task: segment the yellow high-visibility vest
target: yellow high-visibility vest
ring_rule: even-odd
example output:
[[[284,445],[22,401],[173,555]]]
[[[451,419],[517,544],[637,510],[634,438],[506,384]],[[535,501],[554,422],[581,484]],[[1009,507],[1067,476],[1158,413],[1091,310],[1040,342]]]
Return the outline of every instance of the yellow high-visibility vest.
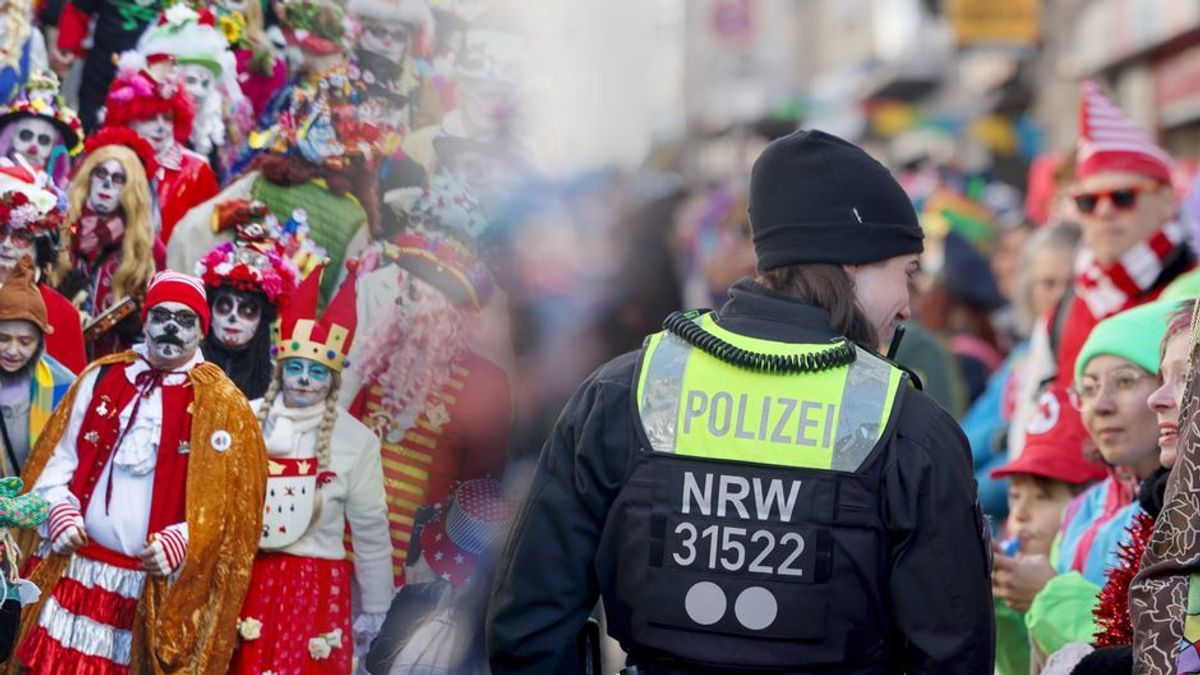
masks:
[[[652,451],[702,458],[849,472],[855,472],[878,443],[888,423],[904,374],[900,369],[861,348],[851,364],[817,372],[783,374],[762,372],[727,363],[667,331],[652,335],[645,346],[637,388],[638,411]],[[693,320],[703,331],[740,349],[776,356],[800,356],[828,351],[832,344],[791,344],[743,336],[722,328],[710,312]]]

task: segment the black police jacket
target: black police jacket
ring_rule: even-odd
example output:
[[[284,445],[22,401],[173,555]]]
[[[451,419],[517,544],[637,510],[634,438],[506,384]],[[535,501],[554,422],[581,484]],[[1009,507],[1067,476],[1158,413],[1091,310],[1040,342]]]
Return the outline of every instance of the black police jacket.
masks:
[[[577,672],[575,639],[601,594],[611,595],[614,589],[601,586],[596,557],[609,511],[628,474],[634,458],[634,379],[640,351],[616,358],[590,376],[568,403],[539,458],[529,495],[507,544],[489,608],[487,637],[493,674]],[[994,654],[994,623],[986,541],[978,508],[969,445],[953,418],[920,392],[910,391],[900,400],[895,433],[885,449],[879,504],[889,533],[890,571],[883,596],[892,625],[891,661],[886,671],[849,666],[829,673],[991,673]],[[835,338],[826,313],[746,280],[731,288],[731,299],[719,312],[721,326],[740,334],[783,342],[820,343]],[[634,663],[651,655],[638,654],[635,645],[625,645]]]

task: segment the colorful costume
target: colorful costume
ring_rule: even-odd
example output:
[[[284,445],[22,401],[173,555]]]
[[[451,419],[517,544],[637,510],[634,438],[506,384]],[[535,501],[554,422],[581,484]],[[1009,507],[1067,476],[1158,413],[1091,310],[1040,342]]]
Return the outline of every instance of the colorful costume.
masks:
[[[0,438],[3,443],[4,453],[2,461],[5,475],[18,475],[26,462],[29,453],[54,410],[74,380],[74,374],[43,351],[18,370],[7,372],[0,384]],[[27,257],[22,259],[9,275],[0,291],[0,321],[19,320],[32,325],[43,339],[55,330],[49,322],[45,304],[33,281],[34,272],[32,262]]]
[[[53,242],[64,219],[65,204],[62,196],[45,173],[30,170],[25,166],[0,166],[0,232],[7,231],[12,237],[0,246],[0,259],[10,266],[14,257],[37,258],[35,268],[43,264],[40,251],[46,250],[46,257],[52,257],[54,248]],[[44,336],[46,353],[72,373],[81,372],[87,362],[81,320],[78,310],[65,298],[49,286],[43,276],[37,286],[48,315],[48,324],[55,329]],[[14,243],[15,238],[24,240],[24,250]]]
[[[192,132],[195,110],[192,98],[173,74],[165,73],[157,75],[139,68],[145,63],[135,55],[123,55],[121,70],[113,81],[106,102],[105,127],[125,127],[136,121],[152,118],[160,114],[170,114],[173,119],[173,143],[169,138],[163,147],[156,147],[155,158],[159,168],[155,174],[157,203],[160,220],[159,236],[163,243],[168,242],[177,221],[192,208],[217,194],[219,187],[215,174],[205,157],[184,147]]]
[[[54,275],[57,289],[95,319],[111,311],[120,313],[112,324],[103,324],[87,334],[92,357],[116,353],[126,349],[138,339],[140,331],[136,318],[136,303],[144,296],[149,280],[162,265],[164,250],[154,233],[151,190],[148,179],[158,171],[152,148],[132,130],[121,128],[105,128],[87,140],[85,157],[70,186],[68,218],[70,225],[63,234],[62,249]],[[93,183],[102,163],[115,159],[125,174],[125,183],[119,186],[110,182],[99,188],[115,193],[116,205],[107,214],[94,211]],[[120,307],[127,297],[135,301]]]
[[[219,241],[229,238],[232,233],[218,233],[213,230],[212,207],[222,202],[239,199],[263,201],[282,223],[288,221],[297,207],[305,210],[312,240],[328,254],[328,270],[342,270],[344,262],[363,252],[368,242],[373,212],[377,212],[372,163],[380,130],[357,120],[354,105],[363,83],[351,79],[346,69],[336,69],[325,74],[317,90],[296,89],[292,107],[278,125],[252,138],[252,146],[264,152],[252,165],[257,168],[232,183],[214,199],[191,211],[179,224],[178,231],[168,244],[168,265],[173,269],[193,269],[196,262]],[[329,274],[322,284],[322,300],[331,298],[340,280],[337,274]]]
[[[260,532],[266,458],[256,420],[240,391],[196,350],[184,366],[167,372],[153,368],[144,347],[95,361],[73,386],[41,435],[23,477],[51,504],[51,520],[39,532],[44,541],[30,579],[45,591],[39,603],[24,618],[17,656],[27,672],[223,672],[233,649],[237,613],[249,582],[251,562]],[[199,280],[165,272],[151,286],[146,304],[152,308],[163,301],[183,302],[206,323],[208,314]],[[74,527],[86,535],[83,546],[68,556],[55,552]],[[168,560],[155,575],[139,556],[152,554]]]
[[[491,281],[486,268],[469,250],[444,235],[405,234],[383,248],[390,263],[364,276],[360,281],[358,311],[361,323],[371,319],[377,327],[353,356],[356,364],[343,389],[342,401],[350,401],[349,410],[377,433],[381,441],[395,556],[394,565],[397,586],[405,582],[404,562],[415,525],[428,518],[432,507],[446,499],[457,481],[501,475],[507,446],[511,412],[509,385],[505,371],[468,347],[467,338],[476,311],[487,299]]]
[[[269,475],[260,550],[255,560],[251,588],[240,615],[240,644],[231,673],[347,673],[351,671],[351,581],[358,587],[362,614],[353,632],[377,633],[390,602],[392,589],[391,548],[378,438],[345,411],[324,401],[307,407],[287,407],[277,381],[266,397],[254,403],[264,421]],[[279,359],[309,359],[337,373],[343,366],[354,332],[353,284],[347,284],[319,322],[315,321],[319,275],[311,275],[285,309],[278,346]],[[348,523],[354,555],[353,566],[346,558],[345,532]],[[330,389],[327,401],[335,400],[337,392]]]
[[[222,204],[217,210],[218,228],[237,231],[237,240],[219,243],[197,265],[196,272],[206,285],[214,316],[212,326],[203,343],[206,357],[224,370],[249,399],[260,398],[267,390],[273,369],[272,354],[272,326],[284,297],[294,293],[301,279],[301,271],[292,260],[292,256],[320,255],[317,251],[301,249],[294,232],[286,232],[264,203],[236,201]],[[241,313],[251,304],[258,317],[258,325],[244,343],[240,341]],[[232,309],[235,302],[238,311],[223,312],[226,304]],[[224,331],[228,331],[240,340],[230,341]],[[296,251],[287,250],[293,244]]]
[[[1196,265],[1195,257],[1185,240],[1185,227],[1173,220],[1135,246],[1118,260],[1106,265],[1099,263],[1085,248],[1076,262],[1075,295],[1067,306],[1057,355],[1058,381],[1064,384],[1071,382],[1078,353],[1091,330],[1100,320],[1117,313],[1155,300],[1171,282]],[[1128,171],[1170,185],[1172,160],[1167,152],[1155,144],[1144,131],[1128,120],[1095,82],[1086,81],[1081,102],[1081,135],[1077,165],[1077,179],[1102,171]]]
[[[220,167],[231,165],[254,123],[251,104],[245,97],[238,82],[236,59],[225,38],[216,26],[216,17],[211,9],[194,10],[183,5],[176,5],[163,13],[157,24],[146,32],[139,42],[138,51],[150,62],[169,58],[173,74],[191,94],[196,110],[189,137],[190,147],[203,157],[216,158],[220,149]]]

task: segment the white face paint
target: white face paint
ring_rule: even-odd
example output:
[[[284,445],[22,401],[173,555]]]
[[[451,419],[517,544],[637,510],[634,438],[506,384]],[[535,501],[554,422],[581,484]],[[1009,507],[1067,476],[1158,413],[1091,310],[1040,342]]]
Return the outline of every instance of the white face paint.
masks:
[[[202,110],[207,99],[212,95],[213,77],[212,71],[202,65],[194,64],[186,64],[179,67],[182,82],[184,87],[194,99],[196,110]]]
[[[359,45],[361,49],[384,57],[393,62],[398,63],[402,60],[413,35],[413,27],[403,22],[372,19],[365,23],[359,39]]]
[[[12,149],[26,159],[34,169],[44,169],[54,148],[62,143],[61,135],[55,126],[47,120],[39,117],[24,117],[11,124],[12,134]]]
[[[218,294],[213,305],[213,316],[210,330],[214,338],[227,348],[238,349],[245,348],[253,338],[262,321],[262,308],[259,300],[251,295],[222,290]]]
[[[119,198],[128,180],[128,175],[123,165],[115,159],[108,159],[94,168],[89,179],[89,191],[86,204],[93,212],[104,215],[112,214],[120,208]]]
[[[202,334],[200,320],[196,313],[185,305],[177,302],[162,302],[148,309],[144,330],[147,359],[154,368],[170,370],[180,367],[193,357],[199,345]]]
[[[169,150],[174,143],[173,128],[173,117],[165,113],[161,113],[152,117],[131,122],[128,126],[149,143],[157,154]]]
[[[281,364],[281,379],[285,406],[291,408],[300,408],[313,406],[324,402],[328,396],[332,386],[332,370],[326,366],[308,359],[294,357],[283,360]]]

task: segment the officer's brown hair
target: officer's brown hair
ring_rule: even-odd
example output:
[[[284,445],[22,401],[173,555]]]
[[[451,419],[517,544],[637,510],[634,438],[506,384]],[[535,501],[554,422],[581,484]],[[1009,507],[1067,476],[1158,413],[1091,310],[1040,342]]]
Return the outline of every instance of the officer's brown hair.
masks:
[[[875,350],[879,347],[878,334],[857,302],[853,280],[841,265],[814,263],[774,268],[758,275],[757,281],[769,289],[792,296],[805,303],[820,307],[829,311],[832,329],[856,343]]]

